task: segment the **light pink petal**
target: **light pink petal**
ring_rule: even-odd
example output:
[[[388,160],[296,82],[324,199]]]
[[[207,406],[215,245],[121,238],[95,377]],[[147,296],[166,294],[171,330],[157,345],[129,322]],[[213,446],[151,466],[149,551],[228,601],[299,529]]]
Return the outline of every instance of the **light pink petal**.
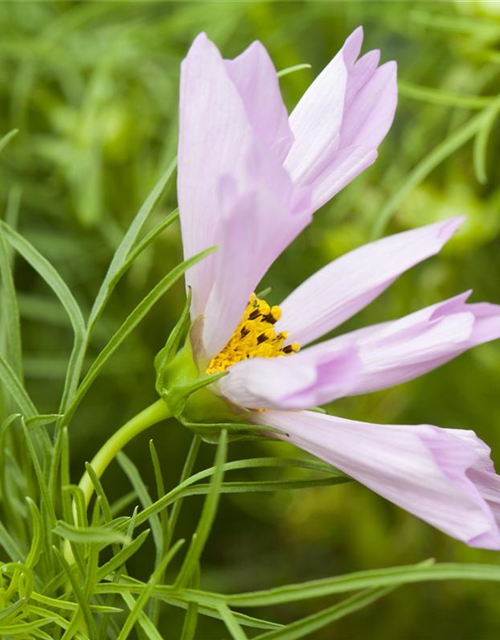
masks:
[[[392,62],[376,69],[379,57],[379,51],[372,51],[359,60],[353,68],[348,78],[343,118],[338,148],[329,158],[325,157],[322,171],[317,171],[311,182],[313,193],[312,207],[316,210],[334,196],[376,160],[378,147],[388,132],[393,121],[397,102],[396,65]]]
[[[371,147],[363,145],[352,145],[338,150],[335,154],[330,163],[311,180],[312,196],[311,208],[315,211],[332,198],[366,169],[374,163],[378,156],[377,151]]]
[[[316,210],[334,196],[374,162],[378,158],[377,149],[392,125],[397,104],[396,65],[392,62],[384,65],[375,71],[365,85],[359,86],[371,70],[371,66],[366,65],[367,69],[354,85],[351,73],[348,82],[348,95],[346,103],[350,97],[349,93],[354,94],[349,105],[345,107],[338,150],[325,165],[322,171],[317,173],[311,183],[313,191],[312,208]],[[354,70],[370,55],[368,54],[355,65]],[[373,64],[378,55],[365,61]]]
[[[326,161],[337,151],[344,109],[344,103],[349,69],[353,64],[359,53],[363,39],[363,30],[359,27],[348,39],[341,50],[310,86],[293,111],[290,117],[290,124],[295,140],[286,161],[285,165],[296,184],[307,184],[324,166]]]
[[[238,324],[255,285],[261,278],[260,266],[252,260],[251,246],[246,239],[260,233],[258,229],[254,229],[255,221],[253,214],[257,206],[257,194],[244,194],[234,201],[234,214],[226,217],[222,223],[220,249],[216,256],[215,281],[205,309],[202,341],[205,358],[210,359],[224,347]]]
[[[220,393],[232,403],[241,407],[259,409],[263,408],[296,409],[308,408],[323,404],[328,400],[340,397],[346,394],[358,372],[359,364],[356,348],[348,346],[325,354],[311,355],[303,353],[285,357],[248,359],[237,364],[230,368],[227,376],[221,379],[218,384]]]
[[[469,430],[445,430],[448,432],[465,440],[470,446],[474,447],[478,455],[478,458],[474,466],[468,470],[467,475],[476,486],[484,499],[485,499],[492,511],[498,526],[500,527],[500,478],[496,473],[490,456],[491,452],[490,448],[482,441],[478,438],[474,432]]]
[[[358,371],[358,376],[347,395],[356,395],[370,392],[393,386],[420,376],[440,366],[476,345],[500,338],[500,306],[483,303],[477,304],[465,304],[470,291],[449,300],[436,304],[394,321],[384,323],[346,334],[305,350],[314,354],[326,354],[331,349],[335,352],[346,345],[354,344],[358,347],[361,365]]]
[[[219,243],[220,211],[216,186],[222,175],[241,169],[254,135],[239,93],[228,74],[226,66],[214,44],[208,40],[205,34],[201,34],[195,40],[181,67],[178,164],[178,197],[185,258],[189,257],[206,248]],[[214,280],[215,257],[211,256],[188,271],[186,279],[193,292],[192,313],[194,317],[202,312]]]
[[[193,292],[192,317],[204,316],[202,351],[210,357],[222,349],[236,327],[252,292],[270,265],[283,250],[310,221],[310,188],[293,186],[281,160],[293,140],[280,94],[275,70],[263,46],[256,42],[234,61],[224,61],[216,47],[202,34],[195,41],[182,65],[181,84],[178,191],[184,247],[186,258],[214,243],[218,245],[219,251],[190,270],[186,279]]]
[[[352,107],[355,100],[361,90],[370,80],[377,69],[380,59],[380,50],[372,50],[363,56],[350,68],[345,99],[344,108],[345,115],[349,112]]]
[[[226,344],[240,321],[250,296],[267,270],[284,249],[310,221],[309,198],[305,191],[294,191],[288,175],[274,155],[264,146],[256,143],[248,154],[247,163],[243,171],[221,179],[219,186],[219,205],[221,218],[220,249],[215,256],[215,273],[214,284],[209,296],[204,313],[203,343],[208,359],[217,354]]]
[[[253,422],[284,430],[283,439],[324,460],[392,502],[446,533],[474,547],[500,550],[500,533],[494,510],[498,504],[499,477],[494,474],[491,464],[485,470],[484,453],[485,445],[475,438],[476,444],[470,441],[471,433],[440,429],[429,425],[409,426],[367,424],[311,412],[292,412],[269,411],[252,413]]]
[[[359,248],[343,256],[326,266],[303,283],[281,304],[282,316],[277,325],[277,330],[289,332],[291,341],[295,341],[303,345],[311,342],[337,327],[372,301],[379,295],[400,275],[408,269],[438,252],[462,222],[464,218],[455,218],[387,237]]]
[[[282,162],[285,158],[293,142],[293,135],[288,122],[288,114],[282,99],[276,70],[264,46],[259,42],[254,42],[243,53],[233,60],[226,61],[228,72],[243,101],[248,119],[257,134],[269,147]]]
[[[383,65],[374,71],[369,79],[355,94],[349,107],[345,112],[342,127],[340,146],[343,147],[357,144],[377,148],[387,134],[393,121],[397,103],[397,64],[392,61]]]
[[[397,69],[394,61],[377,68],[380,56],[378,51],[372,51],[356,61],[363,39],[363,33],[361,27],[351,35],[335,58],[315,80],[291,114],[290,121],[295,141],[285,162],[295,184],[312,186],[312,208],[317,210],[376,160],[377,148],[387,133],[392,123],[397,103]]]
[[[472,333],[469,340],[468,348],[482,343],[491,341],[500,338],[500,306],[489,303],[475,303],[467,306],[468,311],[474,314],[475,321]]]

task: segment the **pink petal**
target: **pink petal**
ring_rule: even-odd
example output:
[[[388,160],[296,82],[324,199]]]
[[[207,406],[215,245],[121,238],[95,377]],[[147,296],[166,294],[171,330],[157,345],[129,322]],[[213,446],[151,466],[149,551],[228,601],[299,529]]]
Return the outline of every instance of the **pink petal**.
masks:
[[[462,222],[464,218],[455,218],[387,237],[359,248],[337,259],[313,275],[301,285],[281,304],[282,316],[276,326],[278,331],[286,331],[290,333],[290,339],[304,345],[315,340],[338,326],[372,301],[379,295],[400,275],[408,269],[438,252]]]
[[[363,56],[351,67],[349,75],[344,107],[345,112],[348,113],[360,91],[372,77],[376,70],[380,60],[380,50],[372,50]]]
[[[374,71],[368,81],[360,87],[354,96],[350,105],[346,110],[342,125],[341,142],[341,147],[358,144],[377,148],[388,132],[393,121],[397,103],[397,65],[393,61],[385,64]]]
[[[474,432],[470,430],[447,430],[446,431],[465,440],[470,446],[474,447],[478,456],[476,463],[467,473],[469,479],[473,482],[492,511],[497,524],[500,528],[500,477],[496,473],[490,456],[491,452],[490,448],[482,441],[478,438]]]
[[[370,392],[393,386],[420,376],[440,366],[469,349],[479,344],[500,338],[500,306],[487,304],[466,304],[470,291],[449,300],[436,304],[394,321],[384,323],[346,334],[305,350],[314,354],[326,354],[331,349],[335,352],[344,346],[354,344],[358,347],[361,364],[358,370],[358,375],[347,395],[356,395]]]
[[[292,412],[268,411],[252,413],[252,421],[283,430],[284,434],[281,438],[326,461],[392,502],[446,533],[474,547],[500,550],[500,533],[494,510],[498,506],[499,477],[495,475],[490,460],[485,470],[485,445],[469,432],[446,430],[427,425],[409,426],[367,424],[311,412]]]
[[[291,180],[280,159],[286,153],[293,139],[280,93],[275,70],[263,46],[256,42],[234,61],[224,61],[215,46],[203,34],[196,39],[182,64],[181,83],[178,189],[184,247],[186,258],[215,243],[220,250],[189,271],[186,279],[193,292],[192,317],[204,316],[202,353],[209,358],[222,349],[236,327],[252,292],[270,265],[283,250],[310,221],[310,189],[306,187],[293,188]]]
[[[281,96],[277,74],[274,66],[264,46],[259,42],[254,42],[243,53],[233,60],[226,61],[228,72],[243,101],[248,119],[257,134],[274,152],[281,161],[285,158],[293,142],[293,135],[288,122],[288,114]]]
[[[213,288],[209,296],[204,314],[203,343],[208,359],[218,353],[226,344],[240,321],[250,296],[269,267],[296,235],[309,223],[311,218],[308,193],[294,192],[288,175],[274,155],[264,146],[256,143],[248,155],[247,164],[242,172],[226,176],[220,181],[219,206],[222,220],[220,234],[220,248],[215,257],[215,275]]]
[[[241,168],[253,138],[253,132],[239,93],[228,74],[226,66],[215,45],[208,40],[205,34],[201,34],[195,40],[181,67],[178,164],[178,197],[185,258],[189,257],[206,248],[219,243],[220,211],[216,186],[222,175]],[[191,286],[193,295],[192,313],[194,317],[202,313],[214,279],[215,257],[211,256],[187,272],[187,284]]]
[[[489,303],[476,303],[467,306],[468,311],[474,313],[475,321],[472,333],[469,342],[468,348],[482,343],[491,341],[500,338],[500,306]]]
[[[378,154],[376,150],[368,146],[362,145],[351,145],[336,151],[329,164],[327,164],[321,172],[320,170],[311,182],[312,194],[311,208],[315,211],[332,198],[353,180],[376,161]]]
[[[285,162],[294,182],[299,185],[309,185],[313,188],[312,205],[315,211],[374,162],[377,156],[377,148],[387,133],[392,123],[397,102],[396,65],[392,62],[378,68],[379,51],[370,52],[357,61],[363,38],[362,28],[358,28],[348,39],[339,53],[310,86],[291,115],[290,122],[295,141]]]
[[[234,201],[233,215],[226,216],[222,222],[220,248],[215,257],[216,264],[214,284],[205,307],[202,342],[205,356],[209,360],[220,351],[228,341],[242,316],[250,296],[256,284],[260,280],[262,275],[258,265],[252,260],[251,245],[246,240],[259,230],[254,230],[255,220],[252,214],[256,209],[257,194],[244,194]]]
[[[475,448],[478,458],[474,466],[468,470],[467,475],[476,486],[491,509],[494,515],[497,524],[500,528],[500,478],[496,473],[490,456],[491,450],[484,442],[479,439],[473,431],[467,430],[445,430],[463,439],[471,446]]]
[[[337,150],[344,109],[344,103],[348,74],[348,67],[351,67],[360,50],[363,38],[363,30],[359,27],[347,40],[342,49],[314,81],[302,97],[290,116],[290,125],[295,138],[295,141],[286,160],[286,165],[295,183],[307,183],[324,165],[325,155],[331,156]]]
[[[359,366],[357,351],[354,347],[349,346],[326,354],[310,355],[306,353],[300,353],[292,356],[271,358],[256,358],[243,361],[230,368],[227,376],[219,380],[219,392],[233,404],[246,408],[302,409],[324,404],[327,400],[343,396],[351,386]]]

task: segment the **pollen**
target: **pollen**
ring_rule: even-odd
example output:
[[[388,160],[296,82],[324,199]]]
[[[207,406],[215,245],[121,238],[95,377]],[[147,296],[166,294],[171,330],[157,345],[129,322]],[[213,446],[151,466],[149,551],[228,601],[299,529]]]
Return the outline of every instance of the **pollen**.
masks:
[[[270,358],[289,355],[295,353],[299,350],[299,344],[295,342],[284,346],[284,342],[289,337],[287,332],[276,333],[274,326],[281,316],[281,310],[279,306],[271,306],[265,301],[252,294],[239,324],[224,349],[211,360],[206,371],[208,375],[224,371],[233,365],[243,360],[258,357]]]

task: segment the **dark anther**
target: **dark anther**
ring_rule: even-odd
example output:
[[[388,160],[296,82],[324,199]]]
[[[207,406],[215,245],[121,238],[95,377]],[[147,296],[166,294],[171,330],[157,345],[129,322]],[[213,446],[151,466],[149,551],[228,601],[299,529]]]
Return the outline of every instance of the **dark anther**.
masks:
[[[266,334],[262,333],[257,338],[257,344],[261,344],[269,339],[269,338]]]
[[[277,321],[277,320],[272,314],[271,312],[263,317],[263,320],[268,323],[274,325]]]
[[[284,347],[283,347],[282,351],[287,354],[289,354],[293,352],[294,351],[292,345],[288,345]]]
[[[243,338],[250,333],[250,330],[246,327],[242,327],[240,334],[241,338]]]
[[[259,310],[257,309],[253,310],[249,316],[249,319],[253,320],[260,316],[261,315]]]

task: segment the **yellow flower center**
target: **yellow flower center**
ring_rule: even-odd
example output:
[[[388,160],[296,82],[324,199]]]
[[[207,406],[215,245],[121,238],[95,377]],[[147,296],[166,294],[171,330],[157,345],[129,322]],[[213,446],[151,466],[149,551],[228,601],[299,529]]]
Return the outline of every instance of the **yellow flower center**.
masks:
[[[259,299],[256,295],[252,294],[239,324],[224,349],[211,360],[206,371],[207,375],[224,371],[236,363],[249,358],[260,357],[269,358],[288,355],[299,351],[299,344],[295,342],[286,346],[282,346],[289,335],[285,332],[275,333],[274,324],[278,321],[281,315],[281,310],[279,306],[271,306],[264,300]]]

